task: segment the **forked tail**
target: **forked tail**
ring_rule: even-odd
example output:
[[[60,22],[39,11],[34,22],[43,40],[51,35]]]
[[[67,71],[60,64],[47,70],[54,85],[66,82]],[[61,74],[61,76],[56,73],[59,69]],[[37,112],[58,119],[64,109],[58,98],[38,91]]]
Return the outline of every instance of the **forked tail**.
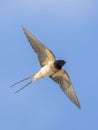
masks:
[[[16,94],[17,93],[29,85],[34,81],[32,80],[34,75],[33,75],[31,76],[30,76],[24,79],[17,82],[10,86],[11,88],[20,83],[26,80],[30,80],[31,78],[31,81],[30,81],[25,85],[21,88],[14,92]]]

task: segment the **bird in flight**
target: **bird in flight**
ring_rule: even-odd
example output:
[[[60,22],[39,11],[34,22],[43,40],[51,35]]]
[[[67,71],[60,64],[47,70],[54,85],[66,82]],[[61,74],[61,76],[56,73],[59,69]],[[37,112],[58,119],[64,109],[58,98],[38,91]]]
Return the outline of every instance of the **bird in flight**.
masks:
[[[73,87],[70,79],[66,71],[62,69],[62,68],[66,62],[67,61],[61,60],[56,60],[55,55],[46,47],[38,40],[27,30],[23,27],[23,30],[30,44],[33,49],[37,54],[41,67],[41,68],[37,73],[26,78],[22,80],[17,82],[10,87],[12,87],[26,80],[30,80],[29,83],[28,83],[24,86],[15,92],[16,93],[17,93],[23,89],[24,88],[31,84],[33,82],[41,78],[49,77],[58,84],[63,91],[74,104],[79,108],[80,108],[80,104]]]

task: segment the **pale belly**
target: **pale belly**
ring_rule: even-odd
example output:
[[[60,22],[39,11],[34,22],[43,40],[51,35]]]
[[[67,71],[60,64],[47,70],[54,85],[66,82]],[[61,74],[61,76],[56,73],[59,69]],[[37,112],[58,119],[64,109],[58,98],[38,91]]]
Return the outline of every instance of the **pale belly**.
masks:
[[[35,79],[33,80],[38,80],[36,79],[47,77],[53,74],[55,71],[53,68],[53,63],[51,64],[49,64],[41,68],[38,72],[38,73],[35,74],[33,78]]]

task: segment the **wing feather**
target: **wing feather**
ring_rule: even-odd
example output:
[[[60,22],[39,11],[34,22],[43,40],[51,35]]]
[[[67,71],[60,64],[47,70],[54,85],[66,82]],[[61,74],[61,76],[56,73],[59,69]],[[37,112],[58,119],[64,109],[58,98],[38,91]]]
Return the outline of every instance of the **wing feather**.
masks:
[[[49,61],[54,61],[55,59],[55,57],[53,53],[47,48],[39,41],[29,32],[24,28],[23,29],[23,30],[27,38],[30,43],[30,44],[36,53],[37,53],[39,61],[41,66],[45,66]]]
[[[80,104],[75,92],[73,88],[72,84],[68,75],[66,71],[65,70],[61,70],[57,72],[50,76],[51,79],[55,81],[55,82],[59,84],[60,87],[69,98],[78,108],[80,108]]]

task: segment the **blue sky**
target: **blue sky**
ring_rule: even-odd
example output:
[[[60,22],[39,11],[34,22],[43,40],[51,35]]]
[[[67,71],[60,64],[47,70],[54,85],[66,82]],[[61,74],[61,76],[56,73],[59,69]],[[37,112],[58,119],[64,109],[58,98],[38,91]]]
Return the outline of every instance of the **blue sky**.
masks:
[[[8,1],[3,0],[0,5],[0,70],[1,78],[0,87],[0,129],[5,130],[28,130],[51,130],[61,130],[87,130],[98,129],[98,70],[97,72],[98,64],[98,15],[97,0],[63,0],[59,1],[53,0],[47,1],[49,0],[20,0],[6,0]],[[57,59],[63,59],[67,61],[67,63],[64,67],[70,76],[72,82],[75,90],[78,96],[81,106],[81,110],[78,110],[76,106],[67,98],[58,86],[58,85],[48,78],[41,79],[28,87],[21,92],[15,95],[13,92],[23,85],[21,84],[13,89],[8,88],[15,82],[37,72],[40,68],[40,66],[36,55],[30,46],[22,30],[23,25],[55,54]]]

